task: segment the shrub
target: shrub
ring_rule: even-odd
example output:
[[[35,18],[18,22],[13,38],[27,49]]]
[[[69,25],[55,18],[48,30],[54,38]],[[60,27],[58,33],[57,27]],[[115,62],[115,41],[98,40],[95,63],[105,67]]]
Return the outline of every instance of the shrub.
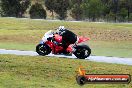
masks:
[[[46,11],[41,4],[35,3],[37,4],[32,5],[29,12],[30,16],[30,18],[35,19],[46,19],[46,15],[47,17],[46,12]]]

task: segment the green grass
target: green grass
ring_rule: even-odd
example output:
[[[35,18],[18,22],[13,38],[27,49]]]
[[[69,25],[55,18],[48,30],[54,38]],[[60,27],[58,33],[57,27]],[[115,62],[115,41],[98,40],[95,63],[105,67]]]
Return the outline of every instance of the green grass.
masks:
[[[19,50],[26,50],[31,51],[29,50],[35,51],[35,49],[36,45],[27,43],[22,44],[20,43],[6,43],[2,42],[4,43],[0,43],[0,47],[2,47],[2,49],[6,49]]]
[[[123,57],[128,57],[132,58],[132,42],[130,41],[115,41],[111,42],[107,41],[108,42],[104,41],[89,41],[89,45],[90,45],[93,52],[91,53],[94,55],[108,56]]]
[[[6,55],[0,55],[0,88],[44,88],[80,88],[78,84],[76,82],[75,78],[78,67],[82,65],[84,67],[87,69],[87,74],[132,74],[132,66],[126,65],[112,64],[95,62],[82,60],[68,59],[64,58],[50,57],[44,57],[38,56],[34,57],[30,56],[24,56]],[[126,88],[131,88],[132,86],[131,82],[130,84],[89,84],[82,86],[81,86],[81,88]]]
[[[38,20],[23,19],[15,18],[0,18],[0,29],[12,29],[21,30],[19,29],[25,30],[23,29],[27,30],[31,29],[31,30],[35,29],[36,30],[40,29],[43,30],[47,30],[56,28],[61,25],[63,25],[71,29],[75,29],[73,30],[79,29],[81,30],[84,29],[82,30],[87,29],[92,29],[90,28],[94,29],[109,30],[107,29],[120,30],[118,29],[123,30],[131,30],[132,26],[132,24],[127,24],[119,23],[121,24],[115,23],[117,24],[113,23],[102,23],[86,22],[74,22],[58,21],[54,21]]]
[[[41,39],[43,35],[46,31],[54,29],[61,25],[63,25],[67,28],[69,28],[74,32],[79,35],[82,36],[90,37],[91,41],[90,39],[89,43],[88,43],[92,49],[92,54],[95,55],[111,56],[122,57],[132,57],[132,34],[132,24],[114,23],[102,23],[84,22],[71,22],[59,21],[51,22],[53,21],[39,20],[22,19],[14,18],[0,18],[0,48],[5,49],[10,49],[29,50],[35,50],[35,47]]]

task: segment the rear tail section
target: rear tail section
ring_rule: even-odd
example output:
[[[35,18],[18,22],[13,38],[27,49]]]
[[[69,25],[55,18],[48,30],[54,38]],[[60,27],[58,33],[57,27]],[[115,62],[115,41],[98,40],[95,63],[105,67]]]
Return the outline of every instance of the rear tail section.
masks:
[[[81,36],[79,37],[78,38],[78,39],[77,43],[81,43],[89,40],[91,39],[86,37]]]

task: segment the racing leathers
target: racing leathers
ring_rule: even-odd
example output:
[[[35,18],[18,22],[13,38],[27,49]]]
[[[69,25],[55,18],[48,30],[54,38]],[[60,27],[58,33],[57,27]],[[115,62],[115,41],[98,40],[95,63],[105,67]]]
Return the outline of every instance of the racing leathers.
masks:
[[[70,44],[74,44],[77,40],[77,35],[73,33],[74,32],[67,30],[69,29],[62,28],[64,29],[59,29],[56,33],[60,35],[61,37],[62,35],[62,44],[61,45],[64,49],[65,51],[67,48]]]

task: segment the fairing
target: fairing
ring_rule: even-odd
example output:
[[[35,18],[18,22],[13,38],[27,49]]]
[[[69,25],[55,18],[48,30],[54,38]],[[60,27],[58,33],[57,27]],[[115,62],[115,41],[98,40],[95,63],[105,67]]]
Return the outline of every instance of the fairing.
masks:
[[[54,37],[55,41],[58,41],[56,42],[61,43],[62,41],[62,36],[61,36],[57,34],[55,34]]]
[[[43,39],[42,37],[43,42],[46,42],[47,40],[47,38],[52,37],[53,37],[53,32],[54,31],[50,30],[44,34]]]
[[[41,43],[40,41],[41,44],[45,43],[46,44],[52,49],[52,53],[54,54],[61,53],[63,51],[63,47],[59,45],[57,45],[51,41],[48,41],[47,38],[52,37],[54,37],[55,41],[59,43],[63,42],[62,41],[62,36],[61,36],[57,34],[52,35],[54,34],[53,33],[50,29],[50,31],[46,32],[42,39]],[[79,37],[78,38],[76,44],[77,44],[84,42],[89,40],[90,39],[82,36],[81,36]],[[72,52],[73,51],[73,47],[75,44],[71,44],[71,46],[70,44],[66,50],[68,52]]]
[[[89,40],[91,39],[86,37],[80,36],[78,39],[77,44],[78,42],[78,44]]]

